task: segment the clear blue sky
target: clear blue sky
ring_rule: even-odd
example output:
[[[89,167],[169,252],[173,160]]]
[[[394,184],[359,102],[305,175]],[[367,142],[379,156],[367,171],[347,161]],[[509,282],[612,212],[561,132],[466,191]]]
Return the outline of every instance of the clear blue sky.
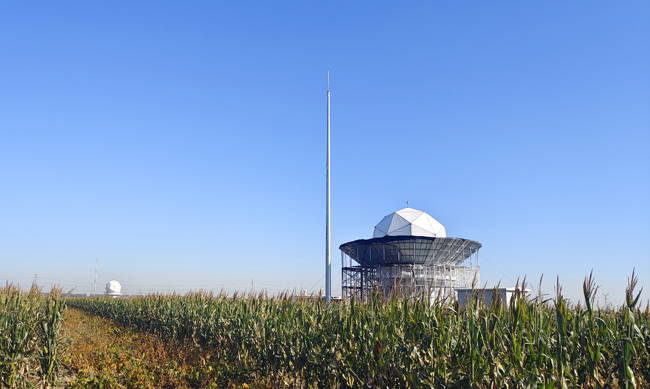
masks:
[[[579,299],[582,279],[591,269],[611,302],[621,302],[627,279],[635,267],[647,299],[650,293],[650,5],[647,1],[535,2],[333,2],[120,2],[0,2],[0,280],[29,285],[37,273],[40,285],[58,284],[88,293],[98,258],[100,288],[111,279],[122,281],[125,293],[199,289],[263,289],[320,289],[323,285],[325,237],[325,134],[327,71],[331,72],[332,116],[332,224],[335,294],[340,294],[340,243],[371,236],[375,224],[388,214],[404,207],[407,200],[445,225],[448,235],[481,241],[482,282],[509,286],[524,275],[536,285],[544,273],[546,293],[551,293],[558,275],[569,297]]]

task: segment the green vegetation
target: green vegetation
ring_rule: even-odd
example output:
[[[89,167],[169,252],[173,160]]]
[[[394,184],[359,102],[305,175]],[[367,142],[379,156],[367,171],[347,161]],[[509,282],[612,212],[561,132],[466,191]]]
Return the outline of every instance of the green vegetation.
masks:
[[[517,387],[540,388],[641,388],[650,386],[650,308],[639,309],[640,292],[635,292],[637,281],[633,273],[622,306],[615,310],[595,307],[596,285],[590,275],[583,284],[584,302],[573,306],[565,300],[558,282],[556,295],[548,300],[516,293],[507,307],[497,298],[486,308],[475,294],[463,310],[456,300],[437,299],[433,303],[405,298],[382,299],[378,294],[367,301],[346,301],[336,304],[290,296],[216,296],[206,293],[114,299],[97,298],[63,299],[58,289],[45,296],[36,287],[25,293],[10,285],[0,290],[0,388],[53,386],[58,379],[67,382],[68,387],[141,388],[242,387],[262,388],[281,387],[391,387],[490,388]],[[85,315],[76,309],[68,310],[62,331],[65,304],[99,315]],[[68,347],[62,351],[63,330]]]
[[[127,328],[156,335],[159,339],[170,340],[178,347],[192,347],[204,354],[199,367],[193,370],[195,385],[222,387],[389,387],[491,388],[514,387],[541,388],[598,387],[629,388],[650,387],[650,308],[638,309],[640,292],[635,295],[636,278],[633,274],[626,292],[626,303],[617,310],[602,310],[594,307],[596,288],[591,276],[585,280],[583,287],[585,303],[572,306],[563,298],[559,283],[555,298],[545,301],[539,296],[530,300],[517,291],[508,306],[495,299],[489,307],[484,307],[479,296],[473,296],[463,311],[457,301],[438,299],[432,303],[404,298],[383,299],[376,295],[364,302],[350,301],[334,304],[288,296],[214,296],[208,293],[196,293],[185,296],[150,295],[145,297],[118,299],[69,299],[68,304],[113,320]]]
[[[59,370],[60,364],[60,330],[62,323],[62,313],[66,306],[59,290],[55,288],[46,297],[35,286],[27,293],[22,292],[19,288],[8,285],[4,288],[0,288],[0,388],[10,388],[39,380],[46,386],[51,385]]]

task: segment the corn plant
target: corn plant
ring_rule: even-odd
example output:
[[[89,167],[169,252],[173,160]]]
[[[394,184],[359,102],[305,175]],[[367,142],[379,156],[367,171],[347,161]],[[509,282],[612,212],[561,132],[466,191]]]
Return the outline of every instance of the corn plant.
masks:
[[[40,364],[39,374],[45,384],[52,384],[56,375],[59,371],[60,361],[59,350],[60,352],[60,330],[63,323],[62,317],[63,305],[64,303],[59,289],[53,289],[50,293],[49,298],[43,303],[42,312],[42,316],[38,323],[39,332],[38,357]]]
[[[429,294],[420,297],[372,295],[364,301],[352,300],[329,304],[322,300],[284,294],[273,296],[263,294],[226,296],[202,292],[185,295],[155,295],[118,299],[68,299],[67,304],[108,318],[137,330],[146,331],[173,342],[195,345],[205,350],[207,368],[217,372],[220,387],[251,385],[258,381],[271,382],[277,387],[342,388],[387,387],[479,388],[520,387],[524,388],[615,387],[647,387],[650,383],[648,376],[648,337],[650,314],[637,309],[639,294],[633,294],[636,277],[632,277],[628,302],[618,311],[600,310],[593,306],[597,288],[591,275],[583,282],[584,304],[573,305],[563,297],[559,279],[554,299],[544,300],[542,294],[529,299],[524,292],[526,280],[518,287],[508,306],[496,294],[488,306],[479,295],[473,295],[463,309],[457,300]]]
[[[634,290],[638,281],[633,272],[626,289],[625,302],[624,306],[620,309],[620,341],[621,345],[619,359],[619,383],[622,389],[636,388],[637,386],[633,368],[633,358],[638,357],[636,350],[640,347],[639,340],[636,335],[641,335],[640,331],[635,322],[635,307],[640,299],[641,290],[634,298]]]
[[[59,335],[58,330],[62,323],[62,312],[65,308],[65,303],[61,297],[60,289],[54,288],[48,297],[44,296],[36,286],[32,286],[29,292],[25,293],[18,288],[8,284],[5,288],[0,289],[0,387],[11,388],[18,384],[33,380],[31,377],[35,374],[40,377],[45,385],[52,383],[59,364]]]

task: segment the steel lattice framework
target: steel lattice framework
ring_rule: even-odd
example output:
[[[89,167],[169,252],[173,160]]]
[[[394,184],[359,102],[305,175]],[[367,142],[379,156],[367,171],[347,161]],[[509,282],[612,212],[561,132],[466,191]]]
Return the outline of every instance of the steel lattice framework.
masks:
[[[479,249],[483,246],[478,242],[460,238],[401,236],[385,236],[383,237],[349,242],[340,246],[342,257],[342,285],[344,297],[362,299],[374,292],[378,292],[387,295],[398,294],[421,295],[425,293],[438,293],[449,294],[457,288],[467,288],[474,284],[480,284]]]

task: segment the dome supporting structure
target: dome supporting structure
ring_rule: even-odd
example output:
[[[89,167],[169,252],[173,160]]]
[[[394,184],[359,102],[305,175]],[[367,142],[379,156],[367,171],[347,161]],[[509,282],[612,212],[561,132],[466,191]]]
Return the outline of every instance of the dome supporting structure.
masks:
[[[343,280],[342,284],[343,294],[346,298],[354,298],[358,300],[363,300],[376,293],[386,296],[401,295],[408,295],[414,297],[428,296],[434,298],[439,295],[444,296],[454,296],[456,288],[463,288],[479,282],[479,267],[448,265],[427,265],[401,264],[399,265],[369,266],[357,266],[343,267]]]
[[[480,284],[480,266],[479,251],[481,244],[475,241],[459,238],[440,238],[400,236],[368,239],[349,242],[340,246],[343,266],[342,271],[342,293],[348,298],[364,299],[374,293],[380,293],[385,296],[400,295],[422,296],[427,295],[453,295],[455,288],[466,288]]]
[[[372,239],[361,239],[345,243],[340,246],[342,265],[342,296],[363,300],[376,292],[385,296],[404,295],[415,297],[455,296],[455,289],[475,287],[480,284],[480,268],[479,249],[483,246],[479,242],[467,239],[446,237],[445,228],[424,212],[406,208],[384,218],[376,227]],[[421,234],[417,227],[418,223],[428,228]]]

